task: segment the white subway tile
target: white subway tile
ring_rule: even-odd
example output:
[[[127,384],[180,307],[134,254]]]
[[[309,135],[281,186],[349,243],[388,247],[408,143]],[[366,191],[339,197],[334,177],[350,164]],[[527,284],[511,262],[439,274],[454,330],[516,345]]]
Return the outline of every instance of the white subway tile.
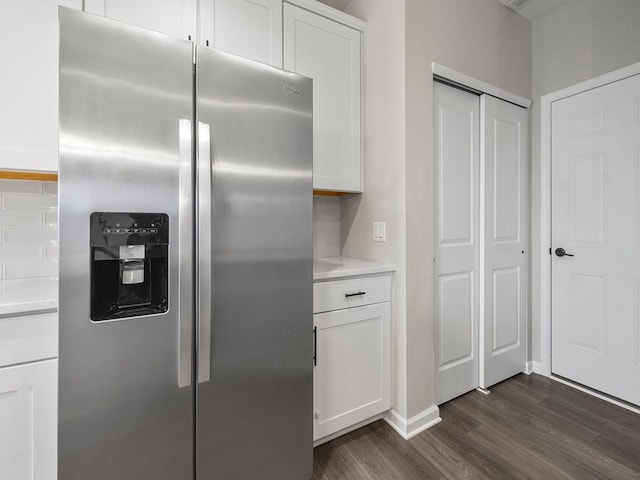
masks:
[[[43,258],[42,254],[43,252],[43,246],[39,244],[25,244],[21,245],[0,245],[0,262],[17,261],[24,261],[39,260]]]
[[[57,242],[50,242],[52,243],[45,244],[44,247],[44,258],[47,259],[54,260],[58,260],[59,254],[59,247]]]
[[[313,200],[313,244],[314,258],[339,256],[341,253],[340,222],[340,213],[341,202],[338,197],[326,197],[316,196]]]
[[[6,210],[42,210],[46,209],[57,208],[57,197],[49,195],[35,195],[13,194],[3,194],[3,208]]]
[[[58,187],[56,182],[45,182],[0,180],[0,193],[2,210],[0,210],[0,277],[13,279],[58,276],[57,258],[59,254],[57,225],[58,221],[57,196]]]
[[[53,260],[41,260],[37,261],[4,262],[4,278],[9,279],[45,277],[53,277],[58,276],[58,262]]]
[[[42,227],[43,217],[42,211],[24,210],[26,211],[13,210],[9,211],[0,211],[0,227],[4,228],[11,227],[27,228],[32,227]]]
[[[58,210],[57,208],[55,209],[51,209],[45,212],[44,215],[44,221],[45,227],[50,228],[57,228],[58,222]]]
[[[29,228],[25,229],[21,228],[6,228],[4,230],[3,239],[5,244],[39,243],[43,244],[51,242],[57,242],[58,238],[58,231],[54,228]]]
[[[18,180],[8,180],[2,179],[0,182],[0,193],[10,193],[33,194],[42,194],[43,190],[42,182],[38,181]]]
[[[43,182],[44,192],[47,195],[52,195],[57,196],[58,194],[58,183],[56,182]]]

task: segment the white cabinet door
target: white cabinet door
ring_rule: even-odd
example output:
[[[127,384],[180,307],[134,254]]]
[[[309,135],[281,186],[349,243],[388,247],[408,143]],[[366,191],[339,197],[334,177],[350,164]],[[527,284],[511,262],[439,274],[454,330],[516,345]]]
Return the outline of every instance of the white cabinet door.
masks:
[[[185,39],[196,39],[197,33],[197,0],[85,0],[85,11],[166,34]]]
[[[390,302],[365,306],[313,315],[316,331],[316,365],[314,369],[314,440],[320,439],[390,409]]]
[[[198,43],[278,67],[282,67],[282,0],[201,0],[199,14],[200,37]]]
[[[314,189],[353,192],[362,192],[361,157],[361,32],[303,9],[284,3],[284,68],[291,71],[313,78],[313,98],[314,152],[313,183]]]
[[[42,171],[57,171],[58,153],[58,5],[82,9],[82,0],[22,0],[3,2],[0,20],[0,57],[2,61],[2,73],[0,80],[0,169],[12,169]]]
[[[0,445],[0,478],[15,480],[55,480],[57,476],[57,359],[0,369]]]

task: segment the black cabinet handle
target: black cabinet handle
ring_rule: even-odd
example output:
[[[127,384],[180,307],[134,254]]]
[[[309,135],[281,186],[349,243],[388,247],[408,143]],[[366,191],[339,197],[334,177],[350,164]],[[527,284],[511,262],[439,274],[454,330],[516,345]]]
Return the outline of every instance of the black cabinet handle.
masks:
[[[317,366],[317,327],[313,327],[313,360],[314,366]]]
[[[361,296],[366,294],[366,292],[357,292],[355,293],[347,293],[345,294],[345,298],[348,298],[356,296]]]
[[[564,250],[565,249],[560,247],[555,250],[555,254],[559,257],[567,256],[572,257],[575,255],[571,254],[568,253]]]

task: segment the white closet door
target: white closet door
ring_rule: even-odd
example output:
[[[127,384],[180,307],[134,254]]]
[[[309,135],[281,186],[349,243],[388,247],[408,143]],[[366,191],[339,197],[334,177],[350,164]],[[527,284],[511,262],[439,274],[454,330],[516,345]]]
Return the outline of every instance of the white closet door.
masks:
[[[488,95],[481,95],[482,139],[481,210],[484,216],[481,222],[482,252],[480,260],[483,281],[481,308],[483,315],[480,338],[481,358],[479,386],[486,388],[524,370],[526,358],[526,292],[527,198],[527,113],[525,109]]]
[[[478,261],[478,230],[479,208],[478,196],[479,178],[479,97],[461,90],[435,82],[434,87],[435,110],[436,198],[435,253],[436,317],[436,403],[441,404],[478,386],[478,297],[479,288]]]
[[[552,106],[552,277],[552,372],[640,406],[640,76],[635,76],[555,102]],[[572,256],[562,255],[560,248]]]

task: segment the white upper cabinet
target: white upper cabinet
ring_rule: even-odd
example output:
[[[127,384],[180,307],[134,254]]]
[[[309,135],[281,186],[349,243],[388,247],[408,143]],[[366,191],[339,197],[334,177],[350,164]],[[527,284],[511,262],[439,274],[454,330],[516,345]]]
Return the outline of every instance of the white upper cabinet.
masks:
[[[282,67],[282,0],[200,0],[199,24],[200,28],[199,44],[214,47],[221,50],[278,67]]]
[[[3,2],[0,20],[0,55],[3,73],[0,77],[0,169],[9,169],[43,171],[57,171],[58,150],[58,5],[82,9],[82,0],[21,0]],[[27,30],[33,34],[24,35]]]
[[[314,154],[313,183],[314,189],[348,192],[362,192],[361,145],[361,31],[294,5],[284,3],[284,68],[313,78],[313,96]],[[316,2],[302,2],[306,5]]]
[[[211,47],[282,68],[282,0],[199,0],[163,0],[159,2],[155,0],[85,0],[85,11],[139,26],[178,37],[195,41],[202,45]]]
[[[137,0],[85,0],[85,11],[166,34],[181,38],[195,40],[197,35],[197,0]]]

